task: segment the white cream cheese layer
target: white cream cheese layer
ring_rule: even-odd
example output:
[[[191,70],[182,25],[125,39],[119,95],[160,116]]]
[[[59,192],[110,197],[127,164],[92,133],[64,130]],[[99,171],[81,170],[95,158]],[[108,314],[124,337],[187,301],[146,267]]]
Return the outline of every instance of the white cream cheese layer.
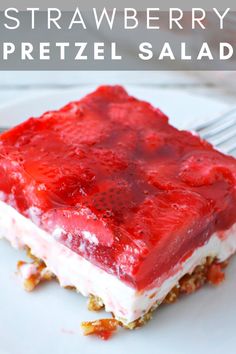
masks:
[[[150,289],[145,291],[139,292],[117,278],[113,275],[109,274],[86,260],[66,247],[56,241],[53,237],[30,221],[4,202],[0,201],[0,238],[3,237],[9,240],[13,247],[20,248],[27,246],[31,249],[32,254],[41,259],[46,263],[48,270],[55,274],[60,282],[61,286],[72,286],[85,296],[92,294],[99,297],[103,300],[106,311],[113,312],[116,318],[120,319],[127,324],[137,319],[147,312],[154,304],[160,303],[168,293],[177,283],[180,278],[187,273],[191,273],[196,266],[202,263],[207,256],[216,256],[221,261],[223,261],[236,251],[236,223],[228,230],[224,232],[224,237],[216,233],[212,235],[209,242],[195,250],[193,254],[185,261],[181,265],[177,265],[176,272],[172,272],[171,276],[166,275],[165,279],[158,288],[154,286]]]

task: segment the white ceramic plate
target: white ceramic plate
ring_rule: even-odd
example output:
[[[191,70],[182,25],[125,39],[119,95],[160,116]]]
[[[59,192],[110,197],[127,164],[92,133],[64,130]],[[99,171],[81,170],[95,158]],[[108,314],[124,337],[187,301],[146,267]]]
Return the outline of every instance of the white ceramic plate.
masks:
[[[133,331],[122,330],[108,342],[104,342],[95,338],[81,336],[80,321],[94,319],[106,315],[91,313],[86,308],[86,300],[81,296],[73,292],[60,288],[56,281],[41,286],[33,293],[25,293],[15,273],[16,261],[23,258],[23,253],[12,249],[6,241],[0,241],[0,354],[81,354],[114,354],[129,353],[142,354],[146,353],[165,354],[220,354],[224,353],[231,354],[236,353],[236,307],[235,303],[236,285],[236,257],[232,261],[227,270],[226,281],[218,288],[207,287],[192,295],[181,299],[174,305],[164,306],[157,310],[152,321],[147,324],[144,328]],[[192,127],[196,124],[212,117],[227,109],[227,105],[210,99],[172,90],[159,90],[130,87],[129,92],[158,106],[171,116],[171,122],[181,128]],[[48,91],[41,95],[28,97],[24,100],[19,100],[0,108],[0,125],[10,126],[20,122],[30,116],[36,116],[47,110],[57,108],[71,100],[78,99],[93,88],[88,87],[77,90],[59,92]]]

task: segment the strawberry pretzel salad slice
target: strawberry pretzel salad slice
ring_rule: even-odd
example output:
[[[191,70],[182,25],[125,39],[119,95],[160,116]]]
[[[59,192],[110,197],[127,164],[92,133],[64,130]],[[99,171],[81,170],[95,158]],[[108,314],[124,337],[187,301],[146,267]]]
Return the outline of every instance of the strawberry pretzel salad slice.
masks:
[[[114,315],[114,321],[129,328],[134,328],[143,324],[151,317],[151,312],[163,302],[172,302],[182,293],[191,293],[207,282],[217,284],[223,281],[225,262],[236,250],[236,191],[236,160],[217,151],[208,143],[187,131],[181,131],[168,124],[168,118],[158,109],[129,95],[121,86],[103,86],[79,101],[70,103],[59,110],[45,113],[40,118],[32,118],[0,135],[0,236],[9,240],[13,247],[29,249],[36,260],[30,265],[19,263],[19,269],[29,290],[41,281],[56,276],[61,286],[74,288],[85,296],[90,296],[90,307],[97,309],[103,307]],[[107,333],[106,327],[114,330],[117,324],[110,319],[108,324],[102,326],[101,333]],[[87,334],[93,333],[91,325],[87,324]]]

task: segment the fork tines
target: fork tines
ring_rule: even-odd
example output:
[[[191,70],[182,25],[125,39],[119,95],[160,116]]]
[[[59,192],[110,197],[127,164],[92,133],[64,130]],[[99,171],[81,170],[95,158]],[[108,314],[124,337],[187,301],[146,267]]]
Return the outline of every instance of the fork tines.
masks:
[[[202,138],[207,140],[211,143],[216,147],[227,153],[233,152],[236,148],[236,107],[228,112],[208,122],[197,127],[195,130]]]

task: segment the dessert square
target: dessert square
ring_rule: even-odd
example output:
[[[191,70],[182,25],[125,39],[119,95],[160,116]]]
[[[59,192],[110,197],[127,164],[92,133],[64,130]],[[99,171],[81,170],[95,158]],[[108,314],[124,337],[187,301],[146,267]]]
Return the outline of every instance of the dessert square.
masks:
[[[236,162],[234,158],[223,154],[191,132],[179,130],[170,125],[165,114],[148,103],[129,96],[123,88],[118,86],[102,86],[81,100],[70,103],[58,111],[47,112],[38,118],[32,118],[2,134],[0,138],[0,235],[8,239],[14,247],[30,249],[32,254],[45,263],[45,274],[55,275],[62,286],[74,287],[85,296],[92,296],[99,300],[114,317],[126,326],[132,328],[141,324],[152,310],[164,301],[171,302],[180,291],[190,293],[208,280],[216,284],[222,277],[218,267],[236,251],[236,195],[235,190]],[[24,265],[24,276],[30,278],[36,270]]]

